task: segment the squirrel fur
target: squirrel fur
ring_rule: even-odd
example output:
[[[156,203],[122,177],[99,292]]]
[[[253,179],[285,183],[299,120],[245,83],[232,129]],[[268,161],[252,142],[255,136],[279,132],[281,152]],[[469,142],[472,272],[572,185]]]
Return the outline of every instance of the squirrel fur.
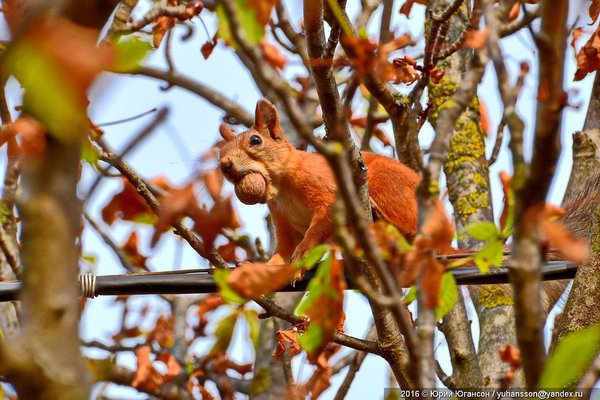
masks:
[[[266,203],[270,210],[276,233],[276,249],[269,263],[277,264],[296,261],[314,246],[329,241],[333,234],[332,209],[335,200],[337,188],[333,174],[326,160],[322,155],[299,150],[288,142],[280,126],[278,114],[274,106],[266,100],[260,100],[256,105],[255,124],[249,130],[236,136],[225,125],[221,125],[221,134],[226,142],[220,150],[220,169],[225,177],[235,185],[238,198],[246,204]],[[404,236],[411,239],[417,234],[417,203],[415,191],[421,179],[417,173],[400,162],[390,158],[367,152],[361,152],[368,168],[367,181],[372,206],[381,218],[397,227]]]

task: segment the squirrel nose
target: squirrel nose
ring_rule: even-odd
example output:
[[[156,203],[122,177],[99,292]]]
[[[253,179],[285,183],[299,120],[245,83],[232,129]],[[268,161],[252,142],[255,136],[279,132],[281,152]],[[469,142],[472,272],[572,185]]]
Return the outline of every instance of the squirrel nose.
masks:
[[[226,174],[230,173],[232,169],[233,164],[231,160],[229,159],[222,159],[220,162],[220,168],[223,173]]]

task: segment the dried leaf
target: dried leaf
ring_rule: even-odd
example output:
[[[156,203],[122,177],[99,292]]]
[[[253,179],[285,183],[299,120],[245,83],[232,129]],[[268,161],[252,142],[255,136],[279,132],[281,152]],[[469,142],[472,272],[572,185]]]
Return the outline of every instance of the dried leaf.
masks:
[[[521,365],[521,360],[520,351],[515,345],[510,344],[502,347],[498,350],[501,361],[505,362],[509,364],[512,370],[518,369]]]
[[[579,263],[584,262],[589,256],[589,250],[587,244],[583,241],[578,239],[560,222],[556,220],[564,215],[564,209],[547,203],[543,206],[534,206],[526,210],[524,218],[526,223],[531,225],[535,229],[539,230],[542,236],[548,243],[551,248],[555,249],[567,260]]]
[[[137,269],[147,271],[149,270],[146,264],[148,258],[140,253],[138,246],[138,237],[137,232],[133,231],[125,242],[122,247],[123,252],[127,255],[127,259],[132,266]]]
[[[221,192],[224,180],[224,178],[219,168],[217,168],[207,172],[203,176],[204,183],[209,194],[214,201],[218,201],[221,196]]]
[[[46,129],[44,125],[31,116],[25,115],[21,116],[13,123],[11,132],[18,133],[21,139],[20,151],[24,154],[28,154],[33,155],[42,153],[44,151],[46,144]]]
[[[485,47],[487,39],[489,35],[489,28],[487,27],[482,30],[476,31],[467,31],[465,34],[465,39],[464,46],[467,47],[479,50]]]
[[[440,83],[442,79],[445,75],[445,71],[446,70],[437,68],[430,72],[430,78],[433,83],[438,84]]]
[[[443,203],[438,199],[432,199],[432,211],[423,225],[422,230],[423,235],[419,241],[415,240],[416,245],[421,248],[429,247],[434,248],[444,248],[453,240],[455,232],[454,226],[447,216]]]
[[[198,202],[195,195],[193,182],[180,189],[171,190],[169,193],[161,198],[160,204],[158,210],[158,218],[151,241],[151,247],[154,247],[164,232],[180,218],[191,213],[198,208]]]
[[[480,123],[483,131],[486,136],[488,135],[490,130],[490,126],[489,115],[486,107],[484,102],[480,97],[479,102]]]
[[[572,30],[572,38],[570,44],[574,51],[577,52],[576,45],[576,43],[581,36],[583,32],[583,28],[579,27],[576,28]]]
[[[174,343],[175,338],[174,333],[174,318],[171,316],[161,315],[157,320],[154,328],[148,333],[146,341],[147,344],[151,344],[152,342],[156,342],[159,346],[166,349],[171,347]]]
[[[278,0],[247,0],[247,7],[254,10],[255,15],[258,22],[263,26],[267,25],[269,22],[271,13],[274,7]]]
[[[159,48],[165,35],[167,30],[171,29],[175,26],[176,20],[174,17],[164,16],[159,16],[156,20],[152,30],[153,40],[153,44],[155,48]]]
[[[228,285],[239,295],[248,299],[255,299],[264,294],[271,293],[281,288],[290,282],[291,279],[297,271],[297,268],[287,264],[280,265],[261,263],[248,263],[244,262],[238,267],[233,269],[227,280]]]
[[[278,47],[270,43],[264,38],[261,40],[260,47],[262,49],[265,59],[265,61],[275,68],[279,69],[283,69],[287,61],[286,57],[282,54]]]
[[[154,367],[149,357],[151,353],[151,350],[149,346],[144,346],[137,348],[135,352],[137,357],[137,367],[134,378],[131,384],[131,386],[145,392],[151,393],[157,390],[164,383],[164,379],[158,371]]]
[[[412,40],[409,34],[403,34],[384,44],[380,48],[380,52],[387,57],[388,54],[394,51],[398,50],[407,46]]]
[[[425,5],[427,1],[423,0],[406,0],[403,4],[400,9],[400,14],[404,14],[407,18],[408,17],[414,4],[418,4]]]
[[[387,135],[383,130],[383,129],[378,126],[377,125],[374,129],[373,133],[376,138],[379,139],[384,146],[392,146],[391,142],[388,136]]]
[[[217,42],[214,40],[209,40],[202,45],[201,50],[201,54],[203,55],[204,59],[208,59],[212,53],[215,47]]]
[[[276,359],[280,359],[283,354],[287,352],[289,358],[291,359],[302,352],[301,348],[298,341],[298,337],[299,333],[297,329],[291,328],[289,329],[276,331],[275,334],[277,342],[277,346],[273,356]]]
[[[589,15],[592,20],[591,24],[589,25],[593,25],[596,21],[600,12],[600,0],[592,0],[589,9]]]
[[[155,218],[154,214],[145,201],[138,193],[135,187],[128,182],[125,178],[122,178],[123,186],[122,191],[114,196],[101,211],[102,219],[109,225],[113,224],[115,220],[119,219],[136,222],[145,223],[153,223]],[[164,177],[157,177],[151,180],[151,183],[167,191],[171,190],[171,186]]]
[[[241,227],[231,201],[231,196],[217,200],[213,206],[209,211],[204,208],[195,208],[193,215],[190,215],[194,222],[193,230],[201,236],[205,245],[210,247],[216,237],[224,228],[235,229]]]
[[[600,26],[591,36],[584,46],[580,50],[576,57],[578,70],[577,68],[574,78],[575,81],[582,80],[587,74],[600,69]]]
[[[501,171],[499,175],[502,185],[503,192],[504,196],[504,204],[500,218],[500,231],[503,232],[512,225],[512,218],[508,218],[514,214],[514,197],[512,187],[512,176],[505,171]]]
[[[340,321],[344,318],[343,307],[344,291],[346,287],[342,262],[331,253],[319,266],[316,274],[307,287],[308,294],[301,304],[297,307],[297,313],[308,318],[309,322],[308,328],[299,339],[301,345],[307,352],[309,362],[315,364],[318,358],[329,342],[340,325]]]
[[[521,2],[517,1],[512,6],[508,16],[508,21],[511,22],[517,19],[520,13],[521,7]]]
[[[409,56],[405,56],[401,58],[397,58],[393,60],[394,72],[395,72],[394,83],[398,84],[400,83],[411,84],[418,80],[420,76],[419,72],[416,69],[416,61]]]
[[[235,243],[230,242],[225,244],[218,247],[217,246],[217,251],[226,262],[233,262],[237,261],[236,251],[238,247]]]
[[[225,302],[221,296],[214,294],[207,297],[198,304],[198,308],[197,313],[199,320],[198,325],[193,329],[197,336],[205,336],[204,329],[208,322],[207,314],[213,311],[218,308],[225,303]]]
[[[167,371],[163,377],[165,383],[171,381],[181,373],[182,369],[179,363],[176,359],[172,353],[165,352],[160,354],[156,357],[156,361],[163,362],[167,367]]]
[[[242,375],[244,375],[252,371],[253,367],[252,363],[243,364],[239,364],[229,359],[225,353],[219,353],[214,355],[212,362],[212,369],[215,373],[219,374],[223,374],[229,369],[234,370]]]

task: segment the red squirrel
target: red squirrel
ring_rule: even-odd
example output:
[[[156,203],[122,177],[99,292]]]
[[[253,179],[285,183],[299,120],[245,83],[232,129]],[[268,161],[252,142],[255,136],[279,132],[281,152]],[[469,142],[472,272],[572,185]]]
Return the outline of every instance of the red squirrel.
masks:
[[[254,124],[250,129],[236,136],[226,125],[222,125],[220,131],[226,142],[220,150],[220,169],[225,177],[234,184],[237,196],[245,204],[266,203],[270,209],[276,233],[276,249],[269,263],[273,264],[290,263],[299,259],[314,246],[331,240],[333,233],[332,210],[337,190],[335,180],[327,161],[322,155],[299,150],[289,143],[281,129],[277,109],[264,98],[257,103]],[[381,218],[397,227],[402,234],[410,240],[417,233],[417,203],[415,190],[420,181],[420,175],[397,160],[367,152],[361,152],[368,168],[367,183],[372,205]]]

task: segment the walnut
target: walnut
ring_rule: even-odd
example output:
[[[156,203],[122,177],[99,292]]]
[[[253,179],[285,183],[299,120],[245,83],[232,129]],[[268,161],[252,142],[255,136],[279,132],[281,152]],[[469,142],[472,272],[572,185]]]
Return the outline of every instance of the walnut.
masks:
[[[235,192],[240,201],[245,204],[250,205],[261,203],[266,203],[268,192],[266,179],[259,173],[252,173],[244,176],[235,186]]]

